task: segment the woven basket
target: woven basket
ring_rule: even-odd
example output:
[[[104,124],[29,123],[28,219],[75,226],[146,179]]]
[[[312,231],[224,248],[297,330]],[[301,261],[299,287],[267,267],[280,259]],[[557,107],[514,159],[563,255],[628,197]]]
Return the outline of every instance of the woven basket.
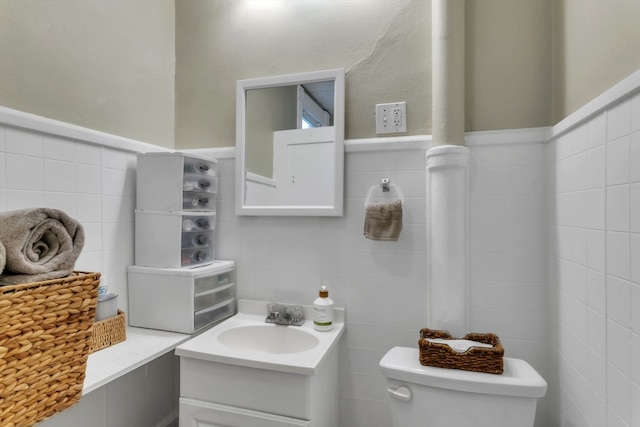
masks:
[[[504,351],[499,339],[496,335],[491,333],[485,334],[471,333],[466,335],[462,339],[475,341],[487,344],[491,344],[493,348],[473,347],[462,353],[457,352],[448,345],[443,343],[436,343],[428,341],[428,339],[453,339],[450,334],[446,331],[423,328],[420,332],[419,346],[420,350],[419,360],[422,365],[438,367],[496,374],[502,374],[504,367],[503,357]]]
[[[17,427],[30,426],[76,403],[81,397],[94,320],[100,273],[74,272],[70,277],[24,284],[0,286],[0,427]]]
[[[122,310],[118,310],[118,315],[95,323],[93,327],[93,334],[90,349],[90,353],[92,353],[126,340],[126,323],[125,314]]]

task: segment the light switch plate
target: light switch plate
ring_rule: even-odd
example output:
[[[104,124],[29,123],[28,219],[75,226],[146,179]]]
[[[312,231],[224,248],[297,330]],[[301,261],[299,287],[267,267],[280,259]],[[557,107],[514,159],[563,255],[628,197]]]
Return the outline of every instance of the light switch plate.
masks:
[[[376,104],[376,134],[401,133],[406,131],[406,102],[395,102],[397,103]]]

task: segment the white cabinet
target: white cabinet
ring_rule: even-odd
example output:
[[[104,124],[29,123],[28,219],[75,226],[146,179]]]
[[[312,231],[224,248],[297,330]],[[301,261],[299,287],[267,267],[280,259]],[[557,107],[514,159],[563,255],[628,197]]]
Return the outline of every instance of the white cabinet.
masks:
[[[338,349],[333,348],[324,363],[311,375],[242,366],[181,356],[180,365],[180,427],[282,427],[293,426],[316,427],[336,427],[338,423]]]
[[[312,425],[310,421],[296,419],[239,408],[232,407],[204,402],[185,398],[180,398],[179,420],[180,426],[197,427],[309,427]]]

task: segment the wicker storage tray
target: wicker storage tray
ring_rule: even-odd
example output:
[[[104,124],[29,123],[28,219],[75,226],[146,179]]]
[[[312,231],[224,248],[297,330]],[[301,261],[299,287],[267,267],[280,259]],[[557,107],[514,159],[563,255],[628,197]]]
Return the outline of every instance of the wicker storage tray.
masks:
[[[0,426],[7,427],[30,426],[76,403],[81,397],[95,314],[100,273],[75,272],[66,278],[24,284],[0,286]]]
[[[432,366],[436,367],[480,372],[496,374],[502,374],[504,367],[504,360],[503,362],[504,351],[499,339],[495,334],[489,333],[485,334],[471,333],[465,335],[462,339],[475,341],[487,344],[491,344],[493,348],[473,347],[462,353],[456,351],[446,344],[430,342],[428,339],[454,339],[447,331],[424,328],[420,331],[419,347],[420,351],[419,358],[421,364],[425,366]]]
[[[93,334],[90,349],[90,353],[92,353],[126,340],[126,323],[125,314],[122,310],[118,310],[118,315],[95,323],[93,327]]]

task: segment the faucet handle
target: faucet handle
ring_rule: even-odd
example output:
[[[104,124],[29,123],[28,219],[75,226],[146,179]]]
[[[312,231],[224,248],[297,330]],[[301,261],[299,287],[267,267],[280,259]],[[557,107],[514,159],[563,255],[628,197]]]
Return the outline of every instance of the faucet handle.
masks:
[[[267,304],[267,314],[270,316],[276,314],[280,314],[278,313],[282,311],[282,307],[280,304],[273,302],[275,303],[271,303]]]
[[[304,313],[302,307],[299,305],[288,305],[276,303],[269,303],[267,306],[267,316],[265,321],[269,323],[273,323],[285,325],[294,325],[298,326],[304,324]]]
[[[289,314],[290,318],[293,322],[297,322],[304,319],[304,313],[301,306],[299,305],[295,305],[287,308],[287,313]]]
[[[280,315],[281,314],[277,311],[270,311],[268,314],[267,318],[273,320],[277,320]]]

